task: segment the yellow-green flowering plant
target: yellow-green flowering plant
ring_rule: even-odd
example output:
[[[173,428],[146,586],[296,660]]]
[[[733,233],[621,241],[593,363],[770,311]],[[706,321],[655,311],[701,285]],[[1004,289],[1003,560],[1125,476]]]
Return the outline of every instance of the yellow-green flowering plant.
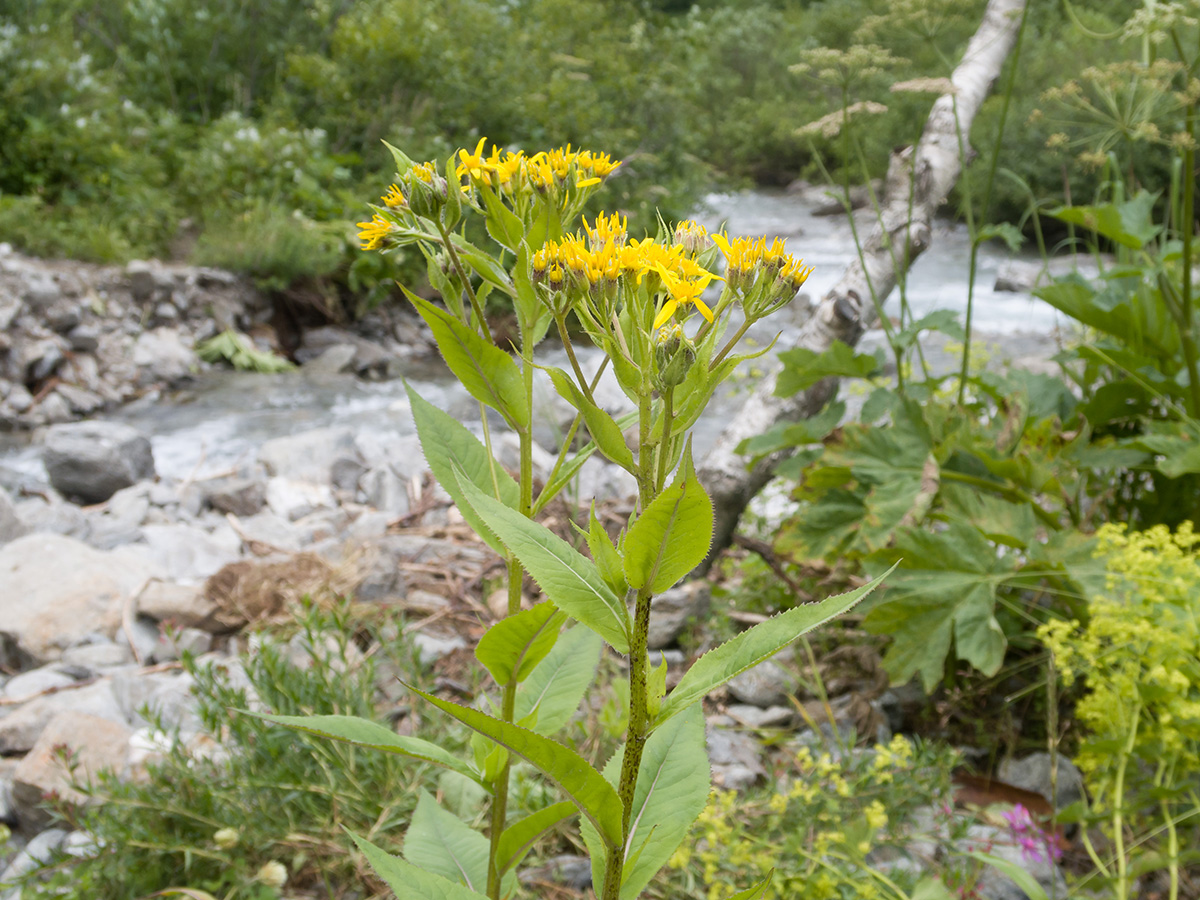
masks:
[[[543,833],[577,814],[592,861],[594,887],[601,900],[634,899],[675,851],[706,804],[710,786],[701,700],[707,693],[858,602],[874,585],[785,612],[704,655],[667,694],[665,669],[648,666],[647,641],[652,599],[675,584],[707,556],[713,528],[713,505],[695,474],[688,433],[720,383],[746,358],[734,351],[746,328],[791,301],[811,271],[776,242],[712,235],[692,221],[640,240],[627,235],[625,218],[614,212],[579,222],[585,203],[620,164],[603,154],[565,148],[530,155],[487,149],[482,139],[472,153],[462,149],[443,163],[417,163],[392,147],[398,176],[359,233],[365,250],[418,247],[445,308],[405,291],[431,330],[446,364],[480,405],[483,439],[410,390],[413,414],[428,465],[480,538],[508,561],[508,613],[481,638],[475,653],[500,692],[475,709],[410,689],[475,732],[473,759],[464,760],[429,742],[357,718],[274,718],[282,724],[442,766],[482,786],[491,799],[486,837],[423,794],[405,837],[402,859],[355,837],[367,860],[400,897],[439,900],[509,897],[516,891],[515,869]],[[638,507],[615,543],[592,512],[584,535],[590,559],[534,519],[593,453],[599,453],[637,479]],[[553,736],[570,720],[587,693],[604,645],[629,661],[628,732],[623,746],[600,772]],[[532,470],[534,349],[552,327],[563,341],[571,371],[541,366],[577,416],[544,488],[535,493]],[[531,762],[566,798],[515,821],[507,815],[512,756]],[[485,300],[496,292],[511,302],[519,328],[515,348],[496,346],[484,318]],[[520,470],[515,479],[496,462],[487,413],[493,409],[519,438]],[[594,401],[597,381],[609,366],[636,411],[618,421]],[[587,376],[575,357],[568,324],[572,318],[606,357],[598,372]],[[537,581],[544,598],[530,609],[520,609],[523,572]],[[702,296],[715,280],[718,255],[726,259],[725,285],[711,307]],[[481,220],[492,243],[486,249],[466,238],[469,218]],[[739,308],[741,324],[727,339],[725,325]],[[590,440],[577,453],[570,450],[580,429]],[[737,896],[761,897],[766,883]]]

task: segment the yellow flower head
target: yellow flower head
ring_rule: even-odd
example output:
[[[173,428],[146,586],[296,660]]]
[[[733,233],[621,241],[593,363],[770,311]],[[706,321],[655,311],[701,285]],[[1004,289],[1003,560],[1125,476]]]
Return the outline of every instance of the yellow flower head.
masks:
[[[669,293],[667,298],[653,323],[655,329],[662,327],[675,313],[680,306],[695,306],[708,322],[713,322],[713,311],[700,299],[712,276],[708,276],[695,280],[683,278],[664,268],[658,270]]]
[[[376,213],[371,221],[356,223],[360,229],[359,238],[361,242],[361,249],[365,251],[377,249],[382,243],[384,238],[394,230],[394,226]]]
[[[593,225],[589,225],[584,218],[584,225],[589,237],[592,250],[610,244],[619,248],[625,244],[627,236],[627,218],[623,218],[618,212],[607,215],[599,212]]]
[[[581,170],[593,177],[602,179],[611,173],[623,163],[619,161],[613,161],[607,153],[595,153],[587,150],[578,152],[577,162]]]
[[[389,186],[388,191],[383,195],[382,199],[386,206],[390,208],[404,208],[407,204],[400,187],[394,183]]]
[[[456,174],[461,178],[465,175],[473,179],[486,180],[493,169],[493,164],[483,157],[482,153],[487,139],[485,137],[480,139],[473,153],[469,154],[464,148],[458,151],[460,162],[456,169]]]
[[[674,233],[674,242],[683,246],[689,255],[696,255],[712,246],[712,241],[709,236],[706,227],[692,220],[685,220],[677,224]]]

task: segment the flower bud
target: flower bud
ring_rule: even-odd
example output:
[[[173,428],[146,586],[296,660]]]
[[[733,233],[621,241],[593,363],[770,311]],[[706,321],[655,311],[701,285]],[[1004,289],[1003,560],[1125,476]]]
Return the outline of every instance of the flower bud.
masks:
[[[230,850],[238,844],[240,839],[240,834],[238,830],[230,827],[219,829],[213,836],[213,841],[216,846],[223,850]]]
[[[659,331],[654,353],[655,363],[654,383],[659,392],[681,384],[696,361],[696,352],[694,344],[684,333],[680,325],[676,324],[668,329],[664,328]]]
[[[286,867],[278,861],[270,861],[263,865],[256,874],[256,880],[269,887],[277,889],[281,888],[287,883],[288,873]]]

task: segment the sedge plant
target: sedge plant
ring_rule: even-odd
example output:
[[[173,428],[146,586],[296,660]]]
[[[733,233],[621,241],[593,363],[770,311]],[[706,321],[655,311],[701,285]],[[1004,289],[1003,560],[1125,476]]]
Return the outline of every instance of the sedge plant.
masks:
[[[271,717],[280,724],[441,766],[481,786],[491,803],[483,835],[425,794],[414,813],[398,857],[357,836],[355,842],[382,879],[402,897],[453,900],[513,897],[516,869],[541,835],[578,815],[600,900],[634,899],[681,844],[708,800],[710,783],[701,700],[712,690],[858,602],[879,580],[849,593],[793,609],[740,634],[699,659],[668,694],[665,669],[648,665],[647,640],[653,599],[689,573],[710,551],[714,509],[694,470],[689,432],[720,384],[746,358],[736,347],[748,328],[791,302],[811,270],[787,252],[783,242],[712,234],[691,221],[642,239],[631,238],[620,213],[582,217],[585,204],[619,165],[606,154],[562,148],[533,155],[492,149],[481,140],[473,152],[463,149],[441,164],[415,162],[393,147],[397,178],[360,232],[365,250],[420,249],[443,306],[404,291],[432,331],[446,364],[481,406],[481,437],[414,393],[409,396],[425,456],[433,473],[480,537],[507,561],[508,613],[485,633],[474,653],[495,684],[495,692],[466,707],[410,686],[409,690],[474,732],[473,754],[466,760],[429,741],[351,717]],[[636,508],[614,542],[592,511],[583,534],[587,556],[537,522],[537,514],[596,452],[631,474],[638,489]],[[628,720],[624,743],[601,771],[555,737],[582,704],[605,646],[629,667]],[[546,484],[535,491],[531,421],[535,370],[541,368],[577,415]],[[531,763],[564,798],[514,821],[508,813],[509,784],[514,756]],[[485,317],[485,300],[511,301],[518,327],[514,348],[496,345]],[[520,470],[514,478],[495,460],[490,416],[498,417],[519,439]],[[597,403],[594,390],[609,369],[636,411],[617,420]],[[551,330],[563,343],[570,369],[538,366],[534,349]],[[605,352],[599,371],[585,373],[573,348],[573,329]],[[540,601],[522,610],[521,587],[527,572],[541,589]],[[723,279],[719,297],[706,302],[706,289]],[[760,897],[765,882],[736,896]],[[713,270],[723,256],[724,278]]]

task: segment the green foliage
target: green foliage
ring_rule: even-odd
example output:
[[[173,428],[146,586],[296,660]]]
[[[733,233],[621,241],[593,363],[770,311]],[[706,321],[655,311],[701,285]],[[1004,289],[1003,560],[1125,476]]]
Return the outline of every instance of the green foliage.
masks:
[[[257,349],[248,338],[232,330],[228,330],[200,343],[196,348],[197,354],[201,360],[212,363],[226,361],[233,365],[235,369],[253,371],[264,373],[277,373],[293,370],[294,365],[270,352]]]
[[[360,883],[343,828],[378,837],[394,831],[412,814],[421,785],[428,783],[430,768],[391,754],[370,752],[279,728],[262,718],[231,713],[257,703],[292,716],[375,717],[377,664],[408,670],[414,665],[411,648],[398,640],[374,635],[376,653],[365,654],[357,647],[346,607],[327,612],[309,608],[298,620],[299,630],[289,643],[268,638],[242,663],[186,660],[205,737],[187,741],[161,731],[162,757],[149,763],[146,778],[126,782],[107,775],[89,789],[96,802],[68,812],[65,827],[84,829],[95,837],[93,849],[81,857],[58,860],[30,876],[22,895],[29,898],[147,896],[156,891],[183,885],[217,895],[276,900],[281,894],[255,880],[264,863],[286,865],[288,894],[325,886],[333,897],[350,896]],[[439,750],[453,758],[462,754],[452,737],[441,737]]]

